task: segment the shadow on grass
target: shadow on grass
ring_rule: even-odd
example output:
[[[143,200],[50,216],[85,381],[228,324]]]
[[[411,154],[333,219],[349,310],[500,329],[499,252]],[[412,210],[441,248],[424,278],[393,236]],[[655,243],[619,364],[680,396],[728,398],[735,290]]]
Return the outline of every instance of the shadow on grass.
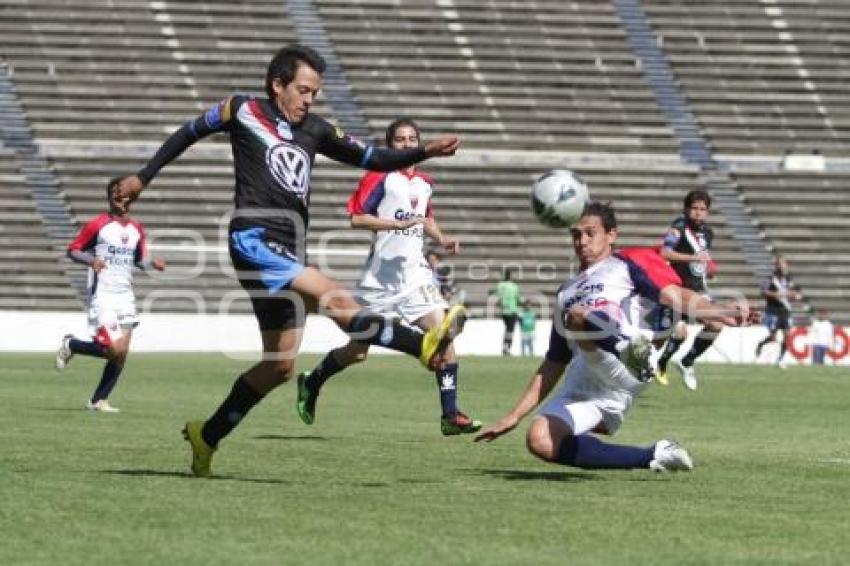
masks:
[[[292,435],[270,434],[266,434],[262,435],[256,435],[251,438],[261,440],[295,440],[299,441],[304,440],[311,440],[328,441],[327,437],[311,435]]]
[[[190,479],[194,481],[219,481],[224,480],[264,484],[290,484],[294,482],[284,480],[274,479],[252,478],[240,477],[221,475],[214,475],[208,478],[197,478],[188,472],[164,470],[142,469],[130,469],[126,470],[102,470],[101,473],[134,477],[169,477],[185,479]]]
[[[598,475],[585,472],[559,471],[540,471],[508,469],[475,469],[468,472],[473,473],[477,473],[481,475],[496,477],[511,481],[552,481],[565,482],[594,481],[602,479]]]

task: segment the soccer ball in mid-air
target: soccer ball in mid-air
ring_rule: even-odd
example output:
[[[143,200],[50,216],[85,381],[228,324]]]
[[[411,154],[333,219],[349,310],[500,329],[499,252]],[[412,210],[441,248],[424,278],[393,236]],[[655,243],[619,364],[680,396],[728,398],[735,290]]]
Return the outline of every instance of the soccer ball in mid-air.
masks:
[[[537,219],[544,225],[555,228],[562,228],[571,226],[579,220],[586,204],[589,199],[589,191],[584,182],[573,172],[566,170],[553,170],[541,176],[534,184],[531,193],[531,200],[532,210]]]

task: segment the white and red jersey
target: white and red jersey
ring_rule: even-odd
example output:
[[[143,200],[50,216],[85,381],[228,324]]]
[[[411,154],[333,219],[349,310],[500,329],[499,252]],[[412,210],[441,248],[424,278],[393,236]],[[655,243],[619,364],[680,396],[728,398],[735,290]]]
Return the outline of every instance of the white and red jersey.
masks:
[[[139,222],[129,218],[118,218],[104,212],[87,223],[68,247],[68,251],[79,251],[91,253],[105,262],[107,266],[98,273],[89,268],[89,294],[90,298],[100,295],[113,295],[132,294],[132,272],[134,265],[139,264],[147,258],[146,243],[144,229]]]
[[[433,179],[417,170],[409,174],[405,171],[385,172],[368,172],[361,180],[357,189],[348,200],[348,211],[350,215],[367,214],[385,219],[406,220],[416,217],[433,217],[431,205]],[[402,230],[383,230],[376,233],[360,284],[364,288],[398,291],[420,285],[433,280],[433,274],[423,254],[424,238],[424,229],[421,224]]]
[[[611,256],[591,266],[563,284],[558,291],[556,316],[562,320],[568,309],[574,306],[582,306],[606,313],[616,324],[621,335],[625,337],[633,336],[639,329],[642,316],[641,297],[657,303],[662,289],[672,284],[681,286],[681,279],[654,248],[645,247],[623,248]],[[547,358],[556,361],[567,361],[570,357],[566,339],[557,327],[562,325],[554,324]]]

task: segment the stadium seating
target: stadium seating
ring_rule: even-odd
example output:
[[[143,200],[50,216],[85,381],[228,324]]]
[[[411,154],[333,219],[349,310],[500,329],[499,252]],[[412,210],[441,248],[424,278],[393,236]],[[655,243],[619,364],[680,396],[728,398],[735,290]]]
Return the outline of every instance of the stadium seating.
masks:
[[[457,286],[464,290],[475,314],[486,314],[487,295],[506,266],[518,267],[518,280],[524,292],[543,303],[550,300],[560,281],[575,267],[568,234],[541,227],[529,214],[528,187],[540,172],[539,166],[502,168],[452,164],[447,161],[430,164],[427,169],[439,180],[434,202],[436,216],[444,231],[462,240],[462,254],[446,261],[452,266]],[[218,309],[222,296],[231,296],[239,287],[219,264],[226,246],[222,235],[232,200],[232,181],[226,148],[221,148],[221,160],[187,155],[166,170],[133,207],[133,212],[147,227],[153,253],[167,257],[171,273],[139,277],[140,303],[151,293],[160,296],[152,306],[154,310],[192,310],[196,306],[185,297],[197,294],[209,303],[206,309]],[[614,201],[618,205],[623,245],[657,245],[671,219],[678,213],[684,193],[700,184],[693,167],[660,173],[629,170],[590,169],[582,171],[598,199]],[[368,233],[349,229],[345,205],[359,178],[360,172],[324,160],[315,170],[311,198],[311,220],[308,244],[311,262],[350,286],[356,282],[371,239]],[[77,218],[91,217],[104,209],[103,180],[119,171],[131,171],[139,164],[125,158],[94,161],[85,157],[54,157],[55,169]],[[718,229],[717,258],[723,269],[717,286],[733,287],[755,299],[757,283],[735,248],[720,216],[712,218]],[[204,270],[197,278],[184,279],[202,258]]]
[[[237,3],[209,1],[155,2],[75,0],[33,0],[4,6],[0,29],[0,51],[10,64],[17,90],[35,134],[41,138],[116,140],[158,140],[216,101],[234,92],[260,93],[270,54],[296,37],[278,2]],[[320,103],[317,109],[330,116],[330,109]]]
[[[559,2],[536,2],[533,10],[521,3],[455,2],[442,7],[420,0],[400,3],[389,0],[374,1],[320,0],[315,2],[369,125],[377,132],[400,114],[417,117],[428,132],[461,131],[468,146],[595,151],[641,152],[676,152],[678,145],[654,102],[652,94],[642,77],[611,5],[606,2],[571,2],[568,8]]]
[[[746,201],[775,247],[775,252],[788,260],[793,278],[802,288],[806,297],[815,307],[827,309],[834,321],[850,325],[850,316],[847,306],[850,295],[850,255],[845,244],[850,238],[848,188],[850,184],[850,172],[838,173],[786,172],[739,172],[735,174]]]
[[[25,178],[17,163],[13,152],[0,146],[0,274],[0,308],[52,310],[78,309],[80,303],[66,276],[61,262],[62,250],[56,248],[46,235],[42,219],[25,187]]]
[[[643,3],[652,26],[661,40],[677,77],[715,151],[728,156],[738,154],[780,155],[787,150],[805,153],[817,148],[825,155],[845,156],[850,138],[850,87],[847,80],[848,47],[843,37],[850,14],[850,3],[836,1],[767,3],[744,0],[723,0],[698,4],[667,0],[647,0]]]
[[[550,291],[569,268],[569,245],[564,236],[537,226],[528,213],[527,189],[546,163],[525,164],[524,157],[554,150],[589,156],[577,169],[588,178],[595,198],[614,200],[620,213],[624,245],[656,243],[688,189],[704,185],[697,169],[676,163],[679,145],[644,79],[612,2],[593,1],[516,3],[479,0],[315,0],[318,13],[374,138],[392,118],[408,114],[419,120],[428,135],[456,130],[474,155],[496,149],[517,162],[464,159],[428,164],[440,182],[434,206],[445,229],[463,239],[463,254],[452,261],[457,284],[466,291],[478,315],[486,311],[487,295],[505,265],[522,266],[520,284],[531,293]],[[298,37],[282,2],[263,1],[15,0],[0,7],[0,51],[38,144],[48,148],[63,194],[78,224],[104,209],[103,188],[108,177],[137,168],[157,140],[230,92],[260,93],[269,53]],[[847,51],[839,32],[850,16],[850,6],[836,0],[771,4],[732,0],[701,4],[645,0],[644,8],[706,138],[720,159],[744,155],[775,162],[787,149],[845,156],[848,140]],[[154,248],[170,260],[165,278],[138,277],[141,301],[153,297],[152,310],[195,311],[197,297],[217,305],[239,287],[221,268],[221,224],[233,201],[229,151],[223,136],[216,136],[168,168],[133,209],[150,229]],[[819,175],[816,185],[833,195],[830,203],[782,225],[781,203],[800,177],[738,172],[739,187],[775,248],[787,254],[814,307],[824,305],[850,319],[839,285],[817,278],[816,259],[803,253],[804,246],[840,240],[811,233],[804,219],[823,215],[823,225],[841,226],[841,175]],[[355,282],[369,235],[349,230],[343,206],[360,173],[320,162],[313,182],[310,257],[347,283]],[[18,225],[53,265],[44,285],[29,287],[38,299],[19,300],[11,270],[0,278],[1,304],[26,308],[77,308],[63,274],[62,249],[53,249],[34,208],[5,195],[23,188],[9,153],[3,157],[3,216],[22,218],[3,225],[4,235]],[[715,284],[755,297],[757,284],[721,214],[714,212],[721,276]],[[557,265],[550,281],[530,272],[536,263]],[[836,255],[836,278],[843,283],[841,248],[824,249]],[[321,97],[315,111],[333,120],[333,109]],[[617,158],[624,155],[660,163],[644,166]],[[187,280],[202,255],[201,275]],[[244,301],[232,307],[245,313]]]

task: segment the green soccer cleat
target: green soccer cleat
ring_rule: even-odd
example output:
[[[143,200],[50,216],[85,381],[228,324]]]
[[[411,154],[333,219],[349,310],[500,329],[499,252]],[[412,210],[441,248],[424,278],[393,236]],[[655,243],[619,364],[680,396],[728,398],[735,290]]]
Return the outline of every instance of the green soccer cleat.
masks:
[[[669,382],[666,371],[666,369],[659,368],[656,373],[656,379],[659,384],[663,386],[668,386]]]
[[[462,305],[456,304],[450,308],[441,324],[437,327],[428,330],[424,335],[422,341],[422,347],[420,357],[420,362],[429,369],[433,369],[432,364],[436,356],[443,353],[452,341],[462,332],[467,316],[466,310]]]
[[[186,423],[182,430],[183,438],[190,443],[192,449],[193,457],[191,467],[192,473],[197,477],[211,477],[211,460],[216,448],[210,447],[203,438],[201,433],[203,425],[203,421],[191,421]]]
[[[315,421],[316,403],[318,398],[318,394],[313,394],[307,386],[306,381],[311,372],[302,372],[297,379],[297,392],[296,409],[299,416],[303,423],[307,425],[312,425]]]
[[[462,412],[458,411],[453,417],[441,417],[441,431],[444,436],[451,436],[478,432],[482,427],[482,422],[471,418]]]

